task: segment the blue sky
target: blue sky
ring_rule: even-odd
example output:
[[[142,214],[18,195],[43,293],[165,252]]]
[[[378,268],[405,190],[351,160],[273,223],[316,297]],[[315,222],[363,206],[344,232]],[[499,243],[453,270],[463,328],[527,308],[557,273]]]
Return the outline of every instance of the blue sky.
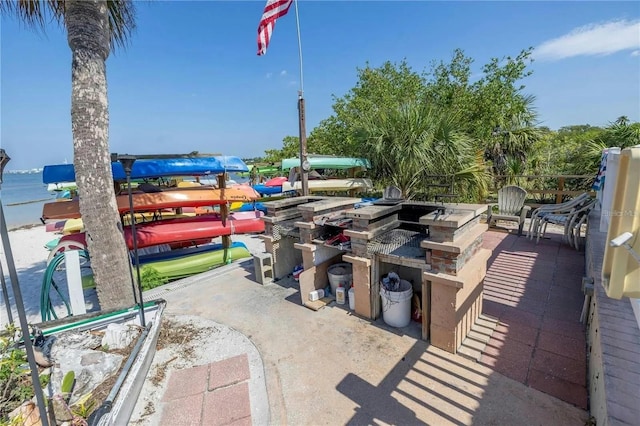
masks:
[[[474,58],[476,71],[492,57],[515,55],[528,46],[536,47],[533,75],[525,80],[525,92],[535,95],[541,124],[554,128],[574,124],[605,125],[623,114],[638,122],[640,116],[640,2],[413,2],[299,1],[304,61],[304,80],[308,132],[331,113],[332,95],[343,96],[356,82],[356,67],[406,59],[419,72],[433,61],[449,60],[455,47]],[[280,147],[283,136],[298,134],[296,102],[299,85],[299,68],[294,9],[278,20],[266,56],[257,56],[256,30],[265,2],[241,1],[228,2],[210,1],[191,2],[141,1],[137,3],[137,28],[126,50],[116,50],[107,63],[110,109],[110,144],[112,152],[136,154],[199,152],[217,152],[244,157],[262,155],[265,149]],[[44,32],[31,30],[10,17],[1,17],[1,118],[0,143],[13,159],[8,169],[24,169],[73,160],[70,121],[70,70],[71,56],[64,31],[53,23]]]

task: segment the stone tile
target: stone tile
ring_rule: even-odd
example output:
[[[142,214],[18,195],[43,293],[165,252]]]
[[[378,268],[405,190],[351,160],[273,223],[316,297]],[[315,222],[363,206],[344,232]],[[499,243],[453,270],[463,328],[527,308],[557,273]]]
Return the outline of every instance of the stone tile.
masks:
[[[542,316],[538,314],[527,312],[522,311],[517,309],[506,309],[502,316],[500,317],[500,321],[509,325],[517,323],[530,326],[538,329],[541,325],[542,320]]]
[[[586,386],[586,358],[580,361],[559,355],[540,349],[536,349],[531,364],[531,368],[535,369],[547,375],[553,376],[582,386]]]
[[[494,337],[499,340],[503,340],[508,339],[523,343],[531,346],[535,346],[538,335],[538,329],[523,324],[515,323],[510,325],[504,324],[498,324],[495,329],[493,336]]]
[[[165,425],[180,426],[199,426],[201,423],[201,415],[203,406],[204,392],[203,392],[180,399],[175,399],[165,403],[164,402],[161,417],[161,424]]]
[[[549,283],[553,283],[554,281],[554,275],[553,271],[549,271],[541,270],[537,269],[527,276],[528,281],[529,280],[544,281],[548,281]]]
[[[205,393],[202,424],[209,426],[227,425],[233,422],[241,420],[251,416],[251,413],[248,382],[244,382]]]
[[[548,293],[553,283],[549,280],[540,280],[528,279],[526,283],[526,288],[529,289],[544,291]]]
[[[585,335],[585,330],[583,324],[578,321],[578,319],[573,319],[570,321],[561,320],[545,315],[542,322],[542,330],[549,331],[553,333],[577,339]]]
[[[581,290],[582,275],[584,274],[579,274],[580,278],[576,279],[576,274],[570,274],[563,272],[564,273],[557,274],[554,279],[554,285],[567,288]]]
[[[485,314],[498,319],[505,309],[503,305],[496,301],[488,300],[484,297],[483,304],[483,314]]]
[[[586,344],[584,338],[571,338],[566,336],[562,336],[546,331],[541,331],[538,339],[538,343],[537,347],[543,350],[574,359],[578,361],[583,361],[586,357]]]
[[[528,367],[530,360],[532,356],[533,346],[528,344],[509,339],[499,340],[495,332],[494,334],[487,344],[483,353],[498,359],[516,362]]]
[[[494,371],[521,383],[526,383],[528,371],[528,365],[520,362],[493,356],[487,354],[483,354],[478,362],[490,368]]]
[[[247,354],[243,354],[220,361],[216,362],[210,364],[209,377],[209,385],[208,390],[213,390],[221,387],[231,385],[243,381],[248,380],[250,377],[249,367]]]
[[[483,299],[486,301],[493,302],[502,306],[504,306],[503,307],[511,302],[508,296],[504,296],[498,293],[499,294],[491,294],[491,292],[485,292]]]
[[[519,292],[520,300],[528,300],[542,302],[547,302],[549,298],[549,291],[544,289],[532,288],[526,286]]]
[[[232,422],[225,426],[252,426],[252,418],[250,415],[249,417],[245,417],[243,418]]]
[[[580,317],[581,313],[581,309],[574,309],[570,307],[561,307],[550,305],[548,305],[543,317],[547,318],[551,318],[568,322],[574,321],[579,322]]]
[[[171,373],[162,401],[169,401],[183,398],[186,396],[198,394],[206,391],[207,387],[208,372],[209,366],[207,365],[200,366],[179,370],[175,370]]]
[[[534,314],[541,317],[545,312],[547,306],[546,302],[542,301],[535,300],[529,299],[516,299],[516,307],[520,310],[530,313]]]
[[[588,396],[586,387],[562,379],[545,373],[536,369],[530,369],[528,380],[528,385],[537,390],[541,391],[585,410],[587,409],[587,404]]]

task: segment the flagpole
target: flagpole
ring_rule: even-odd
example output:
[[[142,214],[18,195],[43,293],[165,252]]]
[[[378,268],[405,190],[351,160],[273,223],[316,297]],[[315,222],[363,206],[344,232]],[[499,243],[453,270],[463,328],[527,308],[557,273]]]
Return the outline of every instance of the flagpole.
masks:
[[[298,0],[294,0],[296,20],[296,24],[298,43],[300,75],[300,89],[298,95],[299,134],[300,156],[300,165],[302,192],[303,197],[309,195],[308,184],[308,170],[305,170],[304,164],[307,162],[307,149],[306,126],[306,119],[304,95],[303,61],[299,19],[298,8]]]

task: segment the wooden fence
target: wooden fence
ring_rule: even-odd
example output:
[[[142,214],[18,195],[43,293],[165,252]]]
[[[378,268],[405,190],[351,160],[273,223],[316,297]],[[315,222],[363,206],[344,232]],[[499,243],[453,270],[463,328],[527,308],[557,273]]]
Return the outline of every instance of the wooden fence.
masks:
[[[595,196],[595,192],[591,189],[591,182],[595,176],[591,175],[526,175],[504,176],[496,176],[496,181],[502,181],[506,185],[514,184],[522,187],[539,202],[527,202],[527,205],[535,206],[543,204],[548,195],[551,195],[547,202],[561,203],[567,198],[571,198],[584,192],[588,192],[590,195]],[[490,195],[493,199],[497,198],[497,192],[498,188],[490,188]]]

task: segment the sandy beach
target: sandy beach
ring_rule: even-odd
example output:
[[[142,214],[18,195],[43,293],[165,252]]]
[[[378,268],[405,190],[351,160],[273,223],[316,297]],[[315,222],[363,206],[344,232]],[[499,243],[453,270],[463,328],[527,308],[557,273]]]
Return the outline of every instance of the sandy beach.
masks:
[[[39,225],[33,227],[17,229],[9,232],[11,248],[28,322],[33,323],[41,323],[40,308],[40,297],[43,277],[47,266],[46,262],[49,252],[45,247],[46,243],[58,237],[56,233],[46,232],[44,226]],[[0,247],[3,273],[7,288],[14,321],[17,322],[18,316],[10,280],[8,267],[3,247]],[[264,245],[257,235],[233,235],[233,241],[244,242],[251,253],[264,252]],[[0,326],[4,328],[8,321],[8,317],[3,294],[0,298]],[[56,312],[65,313],[64,306],[56,306]]]
[[[46,268],[46,262],[49,251],[44,247],[46,243],[57,237],[55,234],[46,232],[44,225],[9,231],[9,238],[13,257],[27,317],[29,323],[36,323],[41,322],[40,311],[40,296],[43,276]],[[10,279],[6,256],[4,252],[4,247],[0,247],[3,273],[12,310],[14,322],[17,322],[18,316]],[[0,325],[3,327],[9,322],[3,294],[0,301]]]

